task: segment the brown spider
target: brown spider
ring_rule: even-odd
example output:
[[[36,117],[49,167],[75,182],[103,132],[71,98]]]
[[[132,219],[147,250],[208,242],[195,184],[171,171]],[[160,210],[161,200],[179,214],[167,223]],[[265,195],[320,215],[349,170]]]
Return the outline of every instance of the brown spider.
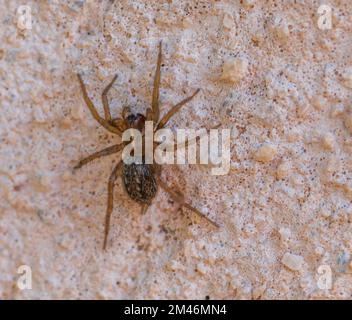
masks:
[[[191,210],[201,217],[205,219],[214,226],[218,227],[218,225],[189,204],[184,201],[184,197],[181,192],[173,190],[161,180],[161,166],[156,164],[136,164],[125,164],[121,159],[111,173],[108,184],[108,196],[103,249],[106,249],[107,242],[110,225],[110,219],[113,208],[113,196],[114,184],[118,176],[122,176],[125,188],[130,198],[141,204],[142,208],[142,214],[146,212],[156,194],[158,185],[168,193],[180,206]],[[122,113],[122,118],[112,119],[107,98],[107,94],[117,77],[116,75],[102,92],[102,100],[105,117],[100,117],[94,105],[88,96],[86,88],[79,73],[78,77],[83,95],[84,100],[95,120],[111,133],[122,135],[123,131],[129,128],[137,129],[143,132],[146,120],[153,121],[156,130],[163,128],[172,116],[181,109],[181,107],[191,100],[201,89],[198,89],[189,97],[183,100],[174,106],[159,120],[159,95],[160,77],[162,53],[162,45],[160,41],[159,46],[159,50],[152,97],[152,106],[146,110],[146,115],[129,113],[129,109],[125,107]],[[111,146],[93,154],[81,160],[73,169],[78,169],[95,159],[116,153],[123,149],[127,142],[122,143]]]

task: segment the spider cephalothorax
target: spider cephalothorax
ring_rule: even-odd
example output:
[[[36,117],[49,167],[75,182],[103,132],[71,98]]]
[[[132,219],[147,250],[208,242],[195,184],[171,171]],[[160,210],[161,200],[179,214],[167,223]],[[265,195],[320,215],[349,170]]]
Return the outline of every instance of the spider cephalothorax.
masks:
[[[131,129],[132,128],[137,129],[141,131],[144,129],[146,119],[145,116],[139,113],[135,114],[129,114],[125,119]]]
[[[108,184],[108,198],[103,248],[106,248],[110,223],[110,218],[113,208],[113,192],[115,182],[118,176],[122,176],[123,182],[126,190],[130,198],[142,205],[142,212],[145,213],[152,200],[155,196],[157,192],[157,185],[161,186],[170,196],[182,206],[191,210],[212,224],[217,227],[217,224],[212,221],[196,209],[184,201],[184,197],[181,192],[173,190],[164,183],[161,179],[161,167],[156,164],[126,164],[121,160],[114,168],[110,176]],[[153,121],[155,130],[163,128],[172,116],[177,112],[199,92],[199,88],[189,97],[183,100],[174,106],[159,120],[159,93],[162,49],[160,41],[157,65],[155,74],[151,108],[148,108],[145,116],[139,113],[135,114],[130,113],[128,108],[123,109],[122,118],[112,119],[107,98],[107,94],[117,77],[116,75],[104,90],[102,95],[102,99],[104,110],[104,119],[99,115],[93,103],[88,96],[86,88],[80,75],[78,76],[84,99],[93,117],[108,131],[115,134],[122,135],[123,131],[129,128],[139,129],[143,134],[145,121]],[[113,154],[122,150],[126,143],[122,143],[111,146],[93,154],[81,160],[73,169],[77,169],[97,158]]]

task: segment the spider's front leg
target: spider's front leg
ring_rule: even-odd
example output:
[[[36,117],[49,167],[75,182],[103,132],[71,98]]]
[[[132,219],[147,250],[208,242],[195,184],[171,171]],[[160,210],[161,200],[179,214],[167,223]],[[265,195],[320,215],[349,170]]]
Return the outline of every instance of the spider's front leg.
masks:
[[[109,104],[108,100],[107,95],[112,86],[116,80],[117,79],[117,75],[115,75],[111,82],[107,85],[103,91],[102,96],[102,101],[104,110],[105,120],[106,120],[112,125],[117,128],[122,132],[126,129],[125,121],[119,117],[115,118],[112,118]]]
[[[122,131],[116,126],[112,125],[109,121],[101,117],[98,113],[93,103],[89,97],[84,83],[80,74],[77,74],[78,78],[81,88],[84,100],[94,119],[107,130],[112,133],[121,135]],[[109,113],[110,115],[110,111],[107,110],[105,106],[104,107],[104,111]],[[112,85],[112,83],[109,84]],[[109,85],[108,88],[109,90]],[[104,104],[106,103],[105,101]]]
[[[104,109],[105,119],[109,122],[111,123],[112,119],[109,105],[107,97],[107,95],[112,86],[116,80],[117,79],[117,75],[115,75],[113,79],[111,81],[106,87],[103,91],[102,96],[102,101]]]
[[[153,120],[155,124],[158,122],[160,113],[159,106],[159,95],[160,87],[161,71],[162,51],[162,43],[160,40],[159,47],[157,65],[154,78],[153,90],[152,99],[152,107],[151,111],[146,111],[150,113],[150,119],[148,117],[148,113],[147,116],[147,120],[151,120]]]
[[[177,113],[186,103],[190,101],[199,93],[200,89],[197,89],[192,95],[186,98],[171,108],[163,117],[158,124],[157,129],[159,129],[163,128],[173,115]]]

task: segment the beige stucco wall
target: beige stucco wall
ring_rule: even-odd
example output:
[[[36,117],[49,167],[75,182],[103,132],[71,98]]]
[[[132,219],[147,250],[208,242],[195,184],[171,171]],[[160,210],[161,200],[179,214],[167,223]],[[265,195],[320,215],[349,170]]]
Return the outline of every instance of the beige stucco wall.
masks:
[[[351,298],[352,201],[352,57],[352,3],[348,0],[327,1],[332,9],[332,29],[318,29],[318,9],[322,1],[251,1],[247,0],[195,1],[27,1],[32,17],[32,29],[22,30],[17,9],[24,2],[0,0],[0,294],[0,298],[165,298],[226,299]],[[119,115],[124,105],[142,113],[150,104],[157,49],[160,39],[164,47],[161,95],[162,113],[197,88],[202,88],[201,93],[173,119],[169,127],[208,128],[221,122],[223,128],[232,128],[231,169],[227,176],[211,176],[209,166],[164,166],[163,179],[186,193],[186,199],[221,226],[217,231],[187,211],[182,215],[164,192],[160,191],[146,215],[140,216],[139,206],[129,199],[119,180],[115,189],[115,204],[107,252],[102,251],[108,177],[119,156],[101,159],[73,174],[72,167],[80,158],[120,140],[95,123],[84,104],[75,73],[81,72],[98,110],[102,112],[100,93],[116,72],[119,76],[109,95],[113,115]],[[20,290],[16,284],[19,276],[17,268],[26,264],[32,269],[32,290]],[[318,273],[320,265],[332,272],[332,287],[323,291]]]

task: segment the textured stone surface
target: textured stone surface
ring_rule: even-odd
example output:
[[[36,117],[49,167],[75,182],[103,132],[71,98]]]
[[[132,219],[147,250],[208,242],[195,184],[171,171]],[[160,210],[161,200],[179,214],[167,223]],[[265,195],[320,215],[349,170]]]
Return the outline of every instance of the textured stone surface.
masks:
[[[195,298],[226,299],[352,298],[351,258],[352,242],[352,156],[351,124],[352,104],[351,74],[352,60],[352,5],[350,0],[328,1],[333,10],[332,30],[320,30],[317,26],[319,1],[177,1],[26,1],[32,11],[32,30],[20,30],[16,13],[21,1],[0,0],[0,141],[0,298]],[[231,171],[227,176],[212,177],[208,167],[193,165],[164,167],[163,179],[173,186],[185,191],[186,199],[222,226],[217,231],[187,211],[182,215],[164,192],[160,191],[146,215],[140,216],[140,207],[129,199],[118,182],[115,191],[115,204],[107,253],[102,251],[102,246],[108,176],[119,157],[113,156],[96,161],[73,174],[72,169],[77,160],[119,140],[97,125],[84,105],[75,72],[81,72],[98,110],[102,112],[100,94],[114,74],[119,76],[109,95],[113,116],[119,115],[124,105],[142,113],[150,105],[152,84],[157,52],[157,44],[161,39],[164,46],[161,98],[162,112],[200,86],[202,92],[170,122],[170,127],[211,127],[221,121],[223,127],[232,128]],[[16,284],[18,267],[25,264],[32,268],[32,290],[20,290]],[[332,287],[326,291],[318,287],[318,270],[321,265],[330,266],[332,274]],[[285,254],[293,254],[304,262],[297,273],[281,263]],[[255,155],[263,145],[275,148],[275,158],[263,152],[264,161],[257,161]]]

